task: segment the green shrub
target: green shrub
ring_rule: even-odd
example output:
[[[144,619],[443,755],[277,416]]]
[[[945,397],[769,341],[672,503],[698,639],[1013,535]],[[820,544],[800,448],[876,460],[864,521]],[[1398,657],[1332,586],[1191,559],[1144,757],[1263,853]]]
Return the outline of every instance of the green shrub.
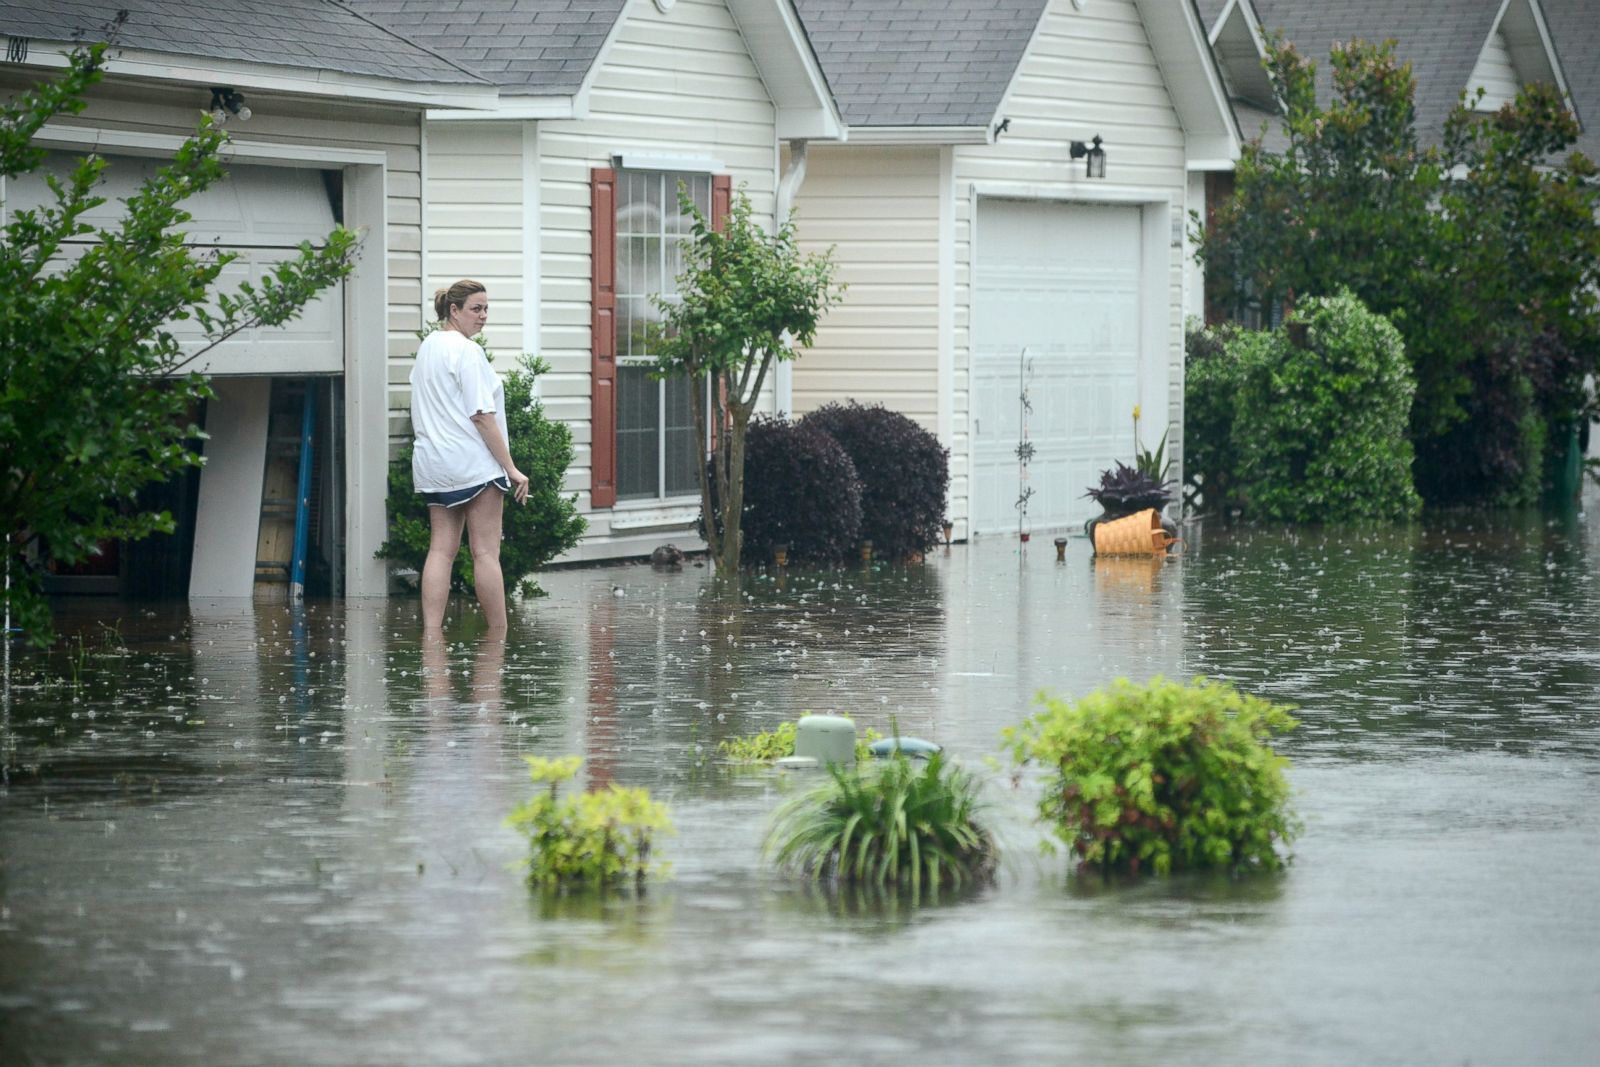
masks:
[[[742,558],[747,566],[771,561],[774,544],[787,543],[791,561],[826,564],[839,563],[851,555],[861,539],[862,490],[855,466],[840,444],[820,429],[807,424],[772,418],[758,418],[749,425],[746,439]]]
[[[531,573],[579,542],[587,522],[578,512],[575,493],[563,495],[561,489],[565,474],[575,455],[571,431],[565,424],[548,418],[533,392],[537,376],[549,368],[536,357],[525,356],[503,378],[509,445],[514,463],[531,479],[526,504],[505,507],[500,561],[508,587],[525,596],[544,595]],[[413,488],[411,467],[413,446],[408,443],[391,463],[388,476],[389,536],[375,555],[420,572],[427,555],[430,537],[430,521],[424,500]],[[459,592],[473,588],[473,571],[469,546],[464,539],[452,572],[452,588]]]
[[[1304,301],[1290,320],[1274,332],[1239,331],[1228,338],[1222,351],[1191,363],[1186,392],[1192,472],[1200,476],[1209,507],[1240,507],[1250,518],[1301,523],[1410,518],[1421,508],[1411,477],[1413,451],[1407,434],[1414,385],[1399,332],[1346,291],[1336,296]]]
[[[605,789],[559,798],[559,785],[573,778],[583,760],[575,756],[555,760],[525,756],[533,782],[549,787],[520,806],[508,817],[508,824],[528,837],[530,845],[527,880],[530,886],[549,888],[591,887],[602,888],[632,883],[641,888],[648,876],[666,874],[665,864],[650,861],[653,834],[674,832],[665,807],[653,801],[645,788],[629,789],[613,783]]]
[[[864,406],[852,401],[847,404],[829,404],[805,416],[799,425],[820,429],[837,440],[853,463],[861,482],[861,540],[872,542],[874,554],[893,560],[928,551],[940,539],[949,480],[948,451],[939,444],[937,437],[906,416],[879,405]]]
[[[771,762],[794,755],[797,727],[797,723],[784,721],[769,732],[762,732],[746,737],[735,737],[718,742],[718,753],[735,763],[754,763]],[[874,758],[870,750],[871,744],[882,739],[883,735],[869,726],[856,743],[856,757],[858,764]]]
[[[1276,851],[1298,833],[1298,823],[1289,809],[1289,787],[1282,771],[1288,763],[1267,744],[1271,735],[1296,726],[1287,709],[1238,692],[1227,684],[1198,679],[1188,687],[1157,678],[1142,686],[1122,680],[1075,703],[1046,699],[1045,710],[1005,734],[1017,763],[1035,762],[1050,770],[1039,814],[1089,869],[1163,874],[1187,868],[1278,869],[1284,861]]]
[[[775,814],[764,849],[781,866],[815,878],[845,884],[892,885],[917,891],[979,882],[992,875],[999,853],[992,835],[980,822],[979,785],[972,774],[946,763],[940,753],[918,765],[902,755],[849,770],[833,764],[825,781],[784,803]]]
[[[1212,327],[1191,327],[1186,336],[1184,419],[1184,474],[1186,482],[1198,488],[1203,509],[1208,513],[1227,515],[1241,506],[1237,485],[1240,462],[1234,443],[1234,425],[1247,371],[1259,356],[1271,352],[1270,333],[1244,331],[1230,323]]]

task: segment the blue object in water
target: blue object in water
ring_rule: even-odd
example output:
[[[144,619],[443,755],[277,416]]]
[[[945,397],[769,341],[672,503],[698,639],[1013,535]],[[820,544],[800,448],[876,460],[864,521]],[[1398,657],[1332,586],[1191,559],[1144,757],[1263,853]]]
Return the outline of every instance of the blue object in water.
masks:
[[[306,559],[308,550],[311,484],[313,469],[313,441],[316,418],[315,383],[308,380],[304,397],[301,442],[297,483],[294,540],[292,550],[289,595],[292,600],[303,600],[305,587]]]
[[[893,756],[897,751],[909,757],[919,759],[926,759],[943,750],[941,745],[919,738],[902,736],[885,738],[873,742],[868,749],[875,758],[887,758]]]

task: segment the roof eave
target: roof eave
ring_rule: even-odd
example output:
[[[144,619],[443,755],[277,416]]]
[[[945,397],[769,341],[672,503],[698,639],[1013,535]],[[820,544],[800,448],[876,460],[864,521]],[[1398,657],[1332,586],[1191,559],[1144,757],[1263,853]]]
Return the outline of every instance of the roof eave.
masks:
[[[987,144],[993,139],[988,125],[913,126],[853,125],[848,128],[848,141],[853,144],[874,145],[960,145]]]
[[[105,72],[112,75],[203,86],[225,85],[239,89],[277,92],[354,102],[396,104],[421,107],[491,109],[499,96],[497,88],[485,82],[461,83],[412,82],[371,75],[287,67],[248,61],[192,56],[181,56],[120,46],[106,55]],[[72,42],[31,41],[25,65],[55,69],[66,68],[76,47]]]
[[[777,111],[777,136],[786,139],[843,140],[846,129],[820,64],[791,0],[727,0],[727,4]]]
[[[1186,158],[1239,158],[1243,140],[1194,0],[1135,0],[1145,31],[1162,72],[1171,99],[1185,133]]]

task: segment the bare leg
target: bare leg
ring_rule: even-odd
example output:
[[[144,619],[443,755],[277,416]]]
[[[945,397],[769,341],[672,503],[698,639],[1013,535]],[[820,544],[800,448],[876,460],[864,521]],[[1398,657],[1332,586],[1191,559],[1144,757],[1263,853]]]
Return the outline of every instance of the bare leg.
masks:
[[[453,563],[459,548],[466,517],[462,513],[462,509],[428,506],[431,528],[430,545],[421,576],[423,623],[425,631],[441,629],[448,598]]]
[[[466,524],[473,563],[476,596],[489,628],[488,637],[503,637],[507,628],[506,598],[500,556],[504,495],[497,490],[487,489],[466,505]]]

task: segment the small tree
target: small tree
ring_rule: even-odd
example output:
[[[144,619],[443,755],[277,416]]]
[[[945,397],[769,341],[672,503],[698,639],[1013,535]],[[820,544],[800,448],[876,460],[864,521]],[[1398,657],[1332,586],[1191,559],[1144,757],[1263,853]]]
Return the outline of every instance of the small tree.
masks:
[[[211,294],[212,287],[231,256],[186,247],[182,227],[192,218],[179,204],[223,178],[224,132],[203,117],[195,134],[127,203],[120,226],[98,232],[83,216],[105,200],[94,192],[106,160],[89,154],[65,180],[47,178],[54,204],[20,212],[5,228],[0,258],[0,531],[4,533],[5,612],[36,645],[51,640],[50,615],[32,559],[35,545],[63,564],[84,560],[105,539],[134,539],[175,529],[171,514],[140,505],[139,490],[204,462],[189,444],[205,436],[193,420],[197,404],[211,394],[203,375],[183,371],[192,360],[240,331],[292,321],[309,301],[351,271],[358,243],[353,231],[337,228],[320,249],[303,243],[299,257],[281,264],[258,287],[243,283],[235,294]],[[10,178],[36,170],[47,155],[32,139],[53,117],[82,111],[85,91],[101,79],[106,44],[76,49],[64,74],[20,94],[0,108],[0,176]],[[201,347],[185,347],[170,333],[170,323],[193,317],[207,338]],[[82,257],[62,258],[64,244],[93,235]]]
[[[680,210],[693,219],[691,239],[684,247],[685,268],[678,278],[678,295],[653,298],[663,320],[652,332],[655,378],[680,375],[697,384],[709,378],[709,399],[698,385],[689,390],[698,441],[716,436],[709,464],[698,463],[703,525],[710,553],[718,573],[734,573],[739,566],[746,431],[772,364],[796,358],[795,346],[811,345],[822,314],[836,301],[843,288],[833,282],[835,267],[830,253],[806,256],[797,249],[792,222],[785,219],[774,235],[766,234],[753,219],[750,203],[742,188],[731,198],[730,211],[720,230],[713,226],[682,187],[679,191]]]

